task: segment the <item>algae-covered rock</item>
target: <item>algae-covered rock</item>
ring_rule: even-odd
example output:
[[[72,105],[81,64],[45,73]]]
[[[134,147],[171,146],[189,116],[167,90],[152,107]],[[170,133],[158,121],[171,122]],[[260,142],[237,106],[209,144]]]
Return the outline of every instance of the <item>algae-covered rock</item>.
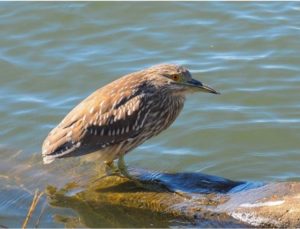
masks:
[[[103,227],[109,225],[116,227],[165,227],[174,225],[191,226],[247,227],[251,226],[268,227],[294,227],[300,225],[300,183],[272,183],[268,184],[237,182],[218,177],[195,173],[162,174],[151,176],[151,172],[140,170],[131,171],[145,183],[143,189],[134,182],[120,176],[110,176],[90,182],[85,188],[70,185],[58,191],[53,188],[48,187],[48,194],[51,205],[70,208],[76,211],[83,226],[94,227]],[[77,223],[78,219],[64,220],[70,224],[70,221]],[[62,217],[57,217],[56,220],[62,221]]]
[[[85,226],[92,227],[98,227],[112,225],[115,227],[161,227],[175,225],[200,225],[204,226],[211,225],[226,226],[224,225],[232,226],[243,225],[231,217],[223,213],[215,213],[208,208],[214,208],[225,201],[227,197],[224,193],[241,183],[206,175],[190,173],[172,174],[161,174],[154,179],[149,179],[151,173],[144,171],[135,171],[136,175],[143,181],[145,188],[136,185],[136,183],[125,178],[117,176],[109,176],[92,182],[82,190],[78,187],[69,188],[70,186],[60,190],[56,190],[52,187],[48,187],[48,194],[51,205],[70,208],[74,209],[79,215]],[[190,183],[186,181],[190,178]],[[75,194],[77,188],[79,191]],[[187,192],[189,190],[194,192]]]

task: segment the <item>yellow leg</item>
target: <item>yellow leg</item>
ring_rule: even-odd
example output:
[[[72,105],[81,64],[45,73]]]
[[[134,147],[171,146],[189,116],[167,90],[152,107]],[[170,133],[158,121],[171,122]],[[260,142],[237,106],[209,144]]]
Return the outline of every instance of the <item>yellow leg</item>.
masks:
[[[134,182],[137,187],[144,188],[144,189],[148,187],[140,181],[135,177],[131,175],[130,174],[127,169],[127,167],[124,160],[124,155],[121,155],[118,160],[118,167],[119,171],[121,174],[122,175],[130,180],[130,181]]]
[[[115,166],[114,161],[105,161],[104,164],[105,168],[104,166],[104,170],[103,172],[103,167],[102,167],[100,175],[93,181],[95,182],[99,180],[103,179],[109,176],[115,175],[119,175],[119,171],[117,167]],[[104,175],[103,173],[104,171]]]
[[[118,160],[118,168],[121,174],[125,177],[131,180],[135,180],[135,178],[130,175],[127,169],[127,167],[124,160],[124,156],[122,155],[121,155]]]

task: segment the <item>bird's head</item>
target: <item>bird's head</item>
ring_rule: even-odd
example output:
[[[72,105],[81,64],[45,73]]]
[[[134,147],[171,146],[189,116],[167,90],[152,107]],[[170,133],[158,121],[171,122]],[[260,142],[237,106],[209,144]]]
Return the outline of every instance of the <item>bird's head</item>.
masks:
[[[193,79],[191,73],[184,67],[172,64],[160,64],[162,65],[157,65],[147,69],[147,73],[150,75],[153,82],[162,87],[173,92],[185,93],[194,92],[204,92],[216,94],[220,94],[219,92],[195,79]]]

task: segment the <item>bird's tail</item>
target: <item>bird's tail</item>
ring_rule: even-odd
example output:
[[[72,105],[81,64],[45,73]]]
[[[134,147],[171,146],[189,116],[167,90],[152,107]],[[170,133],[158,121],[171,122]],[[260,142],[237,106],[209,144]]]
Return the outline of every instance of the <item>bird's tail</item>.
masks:
[[[43,162],[44,164],[48,164],[52,163],[55,159],[55,157],[50,155],[46,155],[44,156],[43,154]]]

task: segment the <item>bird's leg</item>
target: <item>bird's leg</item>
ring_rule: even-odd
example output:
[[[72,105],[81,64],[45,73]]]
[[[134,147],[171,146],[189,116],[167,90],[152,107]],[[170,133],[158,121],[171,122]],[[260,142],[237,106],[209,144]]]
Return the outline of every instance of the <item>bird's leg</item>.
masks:
[[[121,174],[122,175],[127,178],[131,181],[134,182],[134,183],[137,187],[144,188],[144,189],[147,188],[144,184],[135,177],[131,175],[130,174],[127,169],[127,167],[125,163],[124,156],[123,154],[119,157],[118,162],[118,167],[119,171]]]
[[[119,175],[119,173],[120,173],[118,169],[115,165],[114,161],[104,161],[104,170],[103,172],[103,168],[102,166],[102,170],[101,170],[99,175],[101,175],[95,179],[97,180],[94,180],[95,183],[97,181],[103,179],[109,176],[115,175]],[[104,171],[104,176],[103,174]]]
[[[123,154],[119,157],[118,162],[118,168],[120,172],[122,175],[130,180],[134,180],[135,178],[132,177],[129,173],[127,169],[127,167],[125,163],[124,156]]]

